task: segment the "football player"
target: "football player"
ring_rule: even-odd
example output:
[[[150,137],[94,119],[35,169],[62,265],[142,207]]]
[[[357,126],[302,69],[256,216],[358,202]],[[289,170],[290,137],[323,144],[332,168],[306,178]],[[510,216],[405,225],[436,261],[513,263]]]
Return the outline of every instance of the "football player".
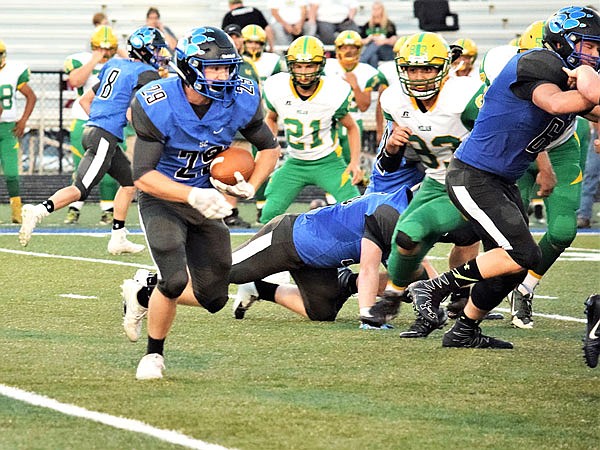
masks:
[[[280,151],[276,138],[264,122],[259,89],[254,81],[239,77],[238,70],[241,59],[228,35],[218,28],[207,26],[193,29],[178,42],[174,66],[179,76],[150,83],[137,92],[132,103],[132,121],[138,137],[134,159],[134,183],[141,191],[139,198],[140,215],[150,251],[158,269],[158,287],[153,291],[148,312],[148,344],[146,354],[140,361],[136,373],[136,379],[157,379],[163,377],[164,361],[163,357],[164,343],[175,318],[176,302],[190,280],[194,300],[210,312],[217,313],[228,300],[228,281],[231,262],[229,231],[221,219],[229,215],[232,208],[221,193],[249,199],[275,167]],[[249,179],[230,186],[211,179],[209,169],[211,162],[219,152],[230,146],[238,130],[251,143],[259,149],[253,174]]]
[[[304,36],[295,40],[288,49],[286,59],[289,73],[281,73],[268,78],[264,85],[264,97],[268,110],[266,121],[274,134],[278,129],[278,118],[282,119],[288,147],[288,156],[284,163],[272,176],[266,188],[266,201],[260,219],[263,224],[284,212],[306,185],[316,185],[328,192],[338,201],[348,200],[359,194],[356,184],[362,181],[362,172],[360,168],[360,139],[358,127],[349,112],[349,103],[352,95],[350,86],[336,77],[322,76],[325,63],[323,44],[316,37]],[[351,150],[350,162],[347,166],[339,152],[339,144],[334,125],[338,122],[347,129]]]
[[[98,76],[99,82],[81,97],[80,104],[89,116],[82,139],[85,152],[74,178],[73,184],[57,191],[45,201],[37,205],[24,205],[22,215],[23,221],[19,234],[19,241],[24,247],[28,244],[36,226],[43,218],[75,201],[85,200],[93,187],[99,183],[103,176],[107,173],[114,177],[121,185],[115,198],[115,208],[111,236],[108,245],[108,250],[110,254],[138,253],[144,249],[143,245],[128,241],[125,223],[128,208],[135,194],[130,163],[125,154],[118,146],[123,140],[123,129],[127,122],[127,114],[132,94],[147,82],[160,78],[157,69],[168,64],[169,54],[163,35],[159,30],[148,27],[140,27],[129,36],[127,46],[131,60],[113,58],[104,65]]]
[[[338,77],[349,83],[352,89],[353,99],[349,111],[359,127],[359,137],[362,141],[363,120],[361,115],[370,107],[372,92],[378,89],[382,76],[377,69],[366,63],[360,63],[360,55],[363,44],[358,32],[350,30],[346,30],[339,33],[335,40],[336,58],[328,58],[325,67],[325,75]],[[351,153],[347,133],[344,127],[338,126],[338,133],[343,152],[344,160],[349,164]]]
[[[593,9],[573,6],[560,9],[546,21],[544,41],[553,50],[541,49],[521,53],[511,59],[486,92],[483,104],[472,132],[456,151],[448,170],[446,184],[451,200],[469,220],[484,243],[485,253],[434,279],[413,283],[408,288],[416,310],[433,325],[438,324],[437,309],[441,301],[453,291],[472,284],[471,296],[461,315],[443,338],[442,346],[513,349],[512,343],[483,335],[479,326],[480,320],[523,280],[527,270],[532,270],[541,263],[541,251],[529,232],[527,217],[515,182],[523,175],[533,160],[537,160],[539,195],[548,196],[556,186],[556,177],[546,151],[548,144],[567,129],[574,121],[577,114],[587,114],[595,105],[577,91],[569,88],[568,77],[563,70],[565,66],[572,69],[586,64],[597,70],[600,66],[600,16]]]
[[[30,70],[25,64],[7,59],[7,49],[5,43],[0,40],[0,161],[7,186],[11,210],[11,223],[21,223],[21,205],[19,171],[20,164],[18,158],[19,143],[18,139],[23,136],[26,124],[34,108],[37,98],[35,93],[28,83],[30,79]],[[23,112],[19,119],[17,113],[16,93],[19,92],[25,97],[26,101]]]
[[[111,27],[102,25],[94,30],[90,40],[90,46],[91,52],[79,52],[68,56],[65,61],[64,68],[70,86],[76,89],[77,96],[71,108],[72,120],[70,127],[70,149],[72,154],[74,171],[76,172],[84,152],[82,141],[84,126],[89,117],[80,104],[80,99],[83,94],[94,86],[99,80],[98,75],[104,64],[117,54],[118,41]],[[106,174],[99,183],[100,205],[102,212],[100,223],[106,225],[112,223],[114,207],[114,198],[118,189],[118,183],[110,175]],[[78,222],[83,201],[70,203],[64,223],[73,224]]]
[[[281,58],[275,53],[265,52],[264,50],[267,40],[266,32],[263,28],[257,25],[248,25],[241,29],[243,41],[243,55],[247,56],[253,63],[260,77],[262,82],[268,77],[274,74],[281,72]]]
[[[477,71],[474,70],[474,66],[478,55],[478,50],[477,46],[473,40],[468,38],[457,39],[452,45],[462,48],[461,55],[453,62],[452,72],[457,76],[477,76]]]
[[[426,273],[416,273],[424,257],[441,236],[467,224],[460,213],[449,201],[444,184],[447,164],[453,152],[468,134],[477,111],[470,100],[478,90],[481,83],[471,77],[450,77],[451,51],[447,43],[440,35],[433,33],[418,33],[409,37],[396,59],[400,83],[389,87],[381,94],[381,105],[388,124],[388,132],[384,134],[375,172],[384,174],[381,178],[386,179],[385,172],[392,172],[401,163],[406,150],[415,151],[425,169],[425,177],[413,200],[398,222],[394,237],[395,245],[389,260],[389,270],[392,281],[399,293],[403,292],[407,285],[417,277],[426,277]],[[402,333],[401,337],[425,337],[438,327],[431,327],[425,320],[418,317],[416,323],[406,332]],[[400,153],[396,136],[402,134],[404,126],[411,130],[409,146],[402,146]],[[476,243],[478,239],[470,240],[456,242],[465,246]],[[471,251],[476,254],[477,248]]]

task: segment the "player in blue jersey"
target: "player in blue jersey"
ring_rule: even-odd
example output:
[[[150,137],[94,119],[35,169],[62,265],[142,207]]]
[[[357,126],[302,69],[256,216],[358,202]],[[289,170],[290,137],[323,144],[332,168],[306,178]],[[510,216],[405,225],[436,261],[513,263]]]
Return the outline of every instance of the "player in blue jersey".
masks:
[[[473,284],[470,299],[452,329],[444,335],[442,345],[448,347],[513,348],[512,343],[481,335],[480,320],[523,280],[526,269],[533,269],[541,258],[541,251],[529,232],[526,213],[515,182],[537,157],[539,195],[548,196],[557,182],[548,156],[544,149],[574,121],[577,114],[586,114],[595,106],[578,91],[569,89],[568,77],[563,69],[586,65],[600,70],[600,17],[592,8],[568,7],[560,10],[547,20],[544,36],[545,49],[537,49],[514,56],[500,73],[485,95],[483,104],[470,137],[456,151],[448,169],[446,184],[451,200],[472,224],[484,244],[486,252],[435,279],[413,283],[408,290],[418,313],[431,323],[437,323],[436,311],[443,298],[462,287]]]
[[[42,203],[35,205],[24,205],[22,215],[22,224],[19,234],[19,241],[24,247],[29,243],[33,230],[40,221],[51,213],[77,201],[85,200],[93,187],[97,185],[105,174],[109,174],[118,181],[121,186],[115,198],[113,225],[108,250],[111,254],[138,253],[144,249],[143,245],[133,243],[128,240],[125,222],[127,211],[135,193],[130,162],[117,145],[123,141],[123,129],[127,123],[126,113],[129,107],[131,98],[135,91],[150,81],[160,78],[157,70],[168,63],[168,53],[163,35],[159,30],[148,27],[140,27],[129,36],[127,46],[131,60],[113,58],[104,65],[98,76],[100,81],[80,98],[80,103],[89,115],[82,141],[85,153],[77,169],[72,185],[59,190]]]
[[[158,269],[158,286],[152,293],[148,309],[148,351],[137,366],[136,379],[162,379],[164,366],[163,354],[164,342],[175,318],[176,302],[190,280],[194,300],[211,313],[219,312],[228,300],[228,281],[231,264],[231,250],[228,228],[221,219],[229,215],[232,209],[222,193],[249,199],[274,169],[280,150],[277,140],[265,124],[259,89],[254,81],[239,77],[237,68],[242,61],[231,40],[222,30],[212,27],[198,27],[179,40],[175,53],[176,64],[171,64],[180,76],[150,83],[137,93],[132,103],[132,122],[137,134],[133,169],[135,184],[141,191],[139,199],[140,213],[150,251]],[[247,181],[242,178],[236,185],[228,186],[210,178],[210,162],[222,151],[230,146],[238,130],[251,143],[259,149],[253,174]],[[136,312],[128,308],[128,313]]]
[[[390,252],[393,229],[400,214],[407,206],[412,194],[408,187],[404,186],[398,190],[390,193],[372,193],[337,204],[317,209],[301,214],[284,214],[273,219],[248,241],[234,251],[230,283],[240,284],[237,298],[233,305],[234,314],[237,319],[243,318],[247,309],[258,300],[275,302],[311,320],[320,321],[333,321],[349,296],[357,292],[362,326],[378,328],[383,325],[378,317],[373,317],[369,310],[386,286],[387,276],[379,274],[379,265],[386,262]],[[296,284],[274,284],[263,279],[268,276],[283,271],[289,271]],[[360,276],[353,273],[347,266],[360,263]]]
[[[394,162],[394,166],[386,169],[382,165],[382,159],[388,136],[392,133],[393,125],[393,121],[388,121],[385,127],[382,138],[377,150],[377,156],[373,164],[368,186],[365,193],[378,192],[392,192],[403,186],[413,187],[420,183],[426,174],[417,154],[411,149],[407,149],[402,159]]]
[[[303,316],[315,321],[334,321],[338,312],[350,295],[358,293],[361,321],[361,328],[387,328],[385,314],[371,314],[370,307],[375,303],[376,295],[384,293],[388,276],[379,273],[379,265],[386,262],[390,252],[392,231],[399,216],[413,195],[408,187],[404,186],[398,190],[390,193],[373,193],[300,214],[284,214],[273,219],[248,241],[235,249],[232,256],[233,264],[229,279],[231,283],[240,284],[233,308],[235,317],[242,320],[248,308],[259,299],[278,303]],[[126,334],[132,340],[137,340],[146,305],[156,283],[156,276],[141,268],[133,279],[124,281],[123,289],[130,322],[124,321]],[[296,284],[275,284],[265,277],[288,270]],[[190,282],[178,300],[179,304],[198,306]],[[349,269],[348,265],[360,263],[360,277]],[[399,303],[395,302],[392,314],[398,310]]]

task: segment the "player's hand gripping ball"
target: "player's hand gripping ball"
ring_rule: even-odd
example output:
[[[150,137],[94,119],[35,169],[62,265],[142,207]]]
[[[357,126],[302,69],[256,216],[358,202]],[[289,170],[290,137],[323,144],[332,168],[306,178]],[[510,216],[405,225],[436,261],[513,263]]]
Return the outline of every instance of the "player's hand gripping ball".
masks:
[[[223,193],[246,199],[254,197],[254,187],[247,181],[253,173],[254,167],[254,160],[250,152],[242,148],[236,147],[231,147],[216,156],[210,166],[211,180],[212,185]]]

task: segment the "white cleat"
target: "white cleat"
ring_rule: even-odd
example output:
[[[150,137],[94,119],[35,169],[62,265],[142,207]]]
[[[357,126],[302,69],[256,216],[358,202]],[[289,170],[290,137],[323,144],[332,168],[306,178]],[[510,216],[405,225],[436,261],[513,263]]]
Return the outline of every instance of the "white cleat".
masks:
[[[152,353],[144,356],[140,361],[137,368],[136,373],[136,380],[146,380],[163,379],[163,370],[165,369],[164,360],[163,356],[157,353]]]
[[[147,280],[151,272],[149,270],[145,269],[138,269],[135,274],[133,278],[134,282],[135,281],[142,286],[147,286],[148,283]]]
[[[238,290],[233,303],[232,308],[235,319],[243,319],[247,310],[256,302],[259,300],[258,292],[255,286],[254,282],[249,282],[238,286]]]
[[[137,298],[137,294],[143,286],[139,284],[133,279],[126,279],[121,286],[125,313],[123,321],[123,327],[127,336],[130,341],[135,342],[140,338],[143,318],[147,315],[147,309],[139,304]]]
[[[108,252],[113,255],[119,255],[125,253],[131,253],[133,254],[138,253],[144,250],[145,246],[140,244],[136,244],[132,242],[127,239],[128,230],[124,228],[117,230],[111,230],[111,237],[108,244]]]
[[[19,232],[19,241],[22,246],[27,246],[32,236],[32,234],[37,224],[41,222],[43,218],[49,214],[46,208],[42,204],[37,205],[27,204],[22,206],[22,212],[21,216],[22,222]]]

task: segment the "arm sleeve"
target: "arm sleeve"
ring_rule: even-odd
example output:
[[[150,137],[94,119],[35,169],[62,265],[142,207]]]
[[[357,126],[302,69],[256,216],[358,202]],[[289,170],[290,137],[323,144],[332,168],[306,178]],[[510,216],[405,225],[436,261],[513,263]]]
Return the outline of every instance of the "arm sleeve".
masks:
[[[378,206],[372,214],[365,217],[365,226],[363,238],[370,240],[381,249],[384,257],[383,260],[387,260],[390,252],[392,238],[397,221],[400,215],[396,209],[389,205],[385,204]]]
[[[559,86],[561,90],[565,91],[569,89],[567,83],[568,78],[562,69],[563,65],[562,60],[555,54],[548,50],[535,50],[525,54],[521,57],[517,63],[517,77],[516,81],[512,83],[510,87],[513,93],[518,97],[524,100],[531,100],[533,92],[538,85],[546,83],[551,83]]]
[[[246,127],[240,129],[240,133],[252,144],[259,150],[274,148],[278,146],[278,141],[264,121],[264,115],[261,102],[259,102],[257,109],[253,117]]]
[[[149,70],[143,72],[139,74],[138,79],[138,80],[134,93],[146,84],[152,81],[154,81],[160,79],[159,73],[153,70]]]
[[[164,145],[165,137],[153,124],[141,106],[136,97],[132,103],[132,124],[136,132],[137,136],[135,147],[133,167],[133,176],[134,180],[138,179],[148,172],[155,169],[160,159]]]

